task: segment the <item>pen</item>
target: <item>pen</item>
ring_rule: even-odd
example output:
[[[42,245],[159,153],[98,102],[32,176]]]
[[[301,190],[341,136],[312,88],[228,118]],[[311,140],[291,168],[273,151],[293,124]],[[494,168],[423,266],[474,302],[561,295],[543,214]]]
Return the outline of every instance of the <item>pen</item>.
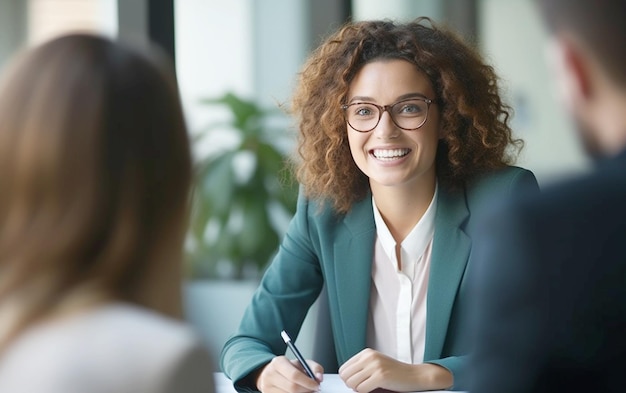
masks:
[[[295,345],[293,344],[291,339],[287,333],[283,330],[281,331],[281,335],[284,341],[296,357],[297,359],[304,369],[307,375],[312,379],[319,382],[315,376],[313,372]]]

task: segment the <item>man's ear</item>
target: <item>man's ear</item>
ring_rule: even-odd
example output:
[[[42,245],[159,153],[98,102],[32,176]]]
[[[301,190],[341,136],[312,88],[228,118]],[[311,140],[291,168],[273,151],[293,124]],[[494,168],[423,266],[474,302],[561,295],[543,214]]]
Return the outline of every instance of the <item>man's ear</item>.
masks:
[[[568,37],[559,35],[552,38],[548,44],[547,49],[547,57],[552,73],[556,80],[559,98],[562,100],[568,109],[574,110],[591,98],[592,92],[590,68],[582,49],[577,43]]]

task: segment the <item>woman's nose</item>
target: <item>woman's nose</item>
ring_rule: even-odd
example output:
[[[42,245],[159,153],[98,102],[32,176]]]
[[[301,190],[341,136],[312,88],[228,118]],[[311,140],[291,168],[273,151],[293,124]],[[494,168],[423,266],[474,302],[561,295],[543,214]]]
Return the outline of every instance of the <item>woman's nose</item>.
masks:
[[[398,136],[400,131],[393,121],[388,111],[384,111],[377,126],[373,131],[376,137],[380,139],[392,139]]]

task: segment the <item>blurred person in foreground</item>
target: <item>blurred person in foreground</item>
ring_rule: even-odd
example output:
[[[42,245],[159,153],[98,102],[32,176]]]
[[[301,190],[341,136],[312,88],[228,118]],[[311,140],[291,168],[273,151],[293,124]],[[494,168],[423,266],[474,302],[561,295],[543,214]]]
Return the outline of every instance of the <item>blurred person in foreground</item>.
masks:
[[[213,392],[210,359],[194,333],[179,320],[181,306],[182,244],[186,227],[191,177],[190,147],[172,67],[161,54],[151,51],[137,51],[91,34],[70,34],[26,51],[15,59],[0,81],[0,260],[0,392],[57,393],[124,392]]]
[[[472,393],[561,392],[626,392],[626,22],[626,1],[610,0],[538,0],[537,5],[548,26],[551,36],[549,51],[564,103],[578,127],[580,138],[596,165],[592,173],[545,188],[541,195],[521,199],[499,210],[486,225],[487,238],[477,249],[479,259],[485,262],[473,273],[479,300],[476,312],[477,336],[476,355],[472,362]]]

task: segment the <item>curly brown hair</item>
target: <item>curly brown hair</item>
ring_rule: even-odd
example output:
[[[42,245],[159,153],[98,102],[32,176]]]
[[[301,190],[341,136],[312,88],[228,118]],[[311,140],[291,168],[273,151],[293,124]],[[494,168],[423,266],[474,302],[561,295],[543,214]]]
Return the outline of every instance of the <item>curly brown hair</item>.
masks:
[[[396,23],[386,20],[347,23],[313,52],[300,73],[291,108],[298,125],[298,156],[293,158],[297,176],[307,197],[329,201],[339,213],[347,213],[354,203],[367,195],[369,188],[368,178],[361,172],[353,160],[349,147],[346,122],[341,107],[346,101],[350,83],[364,65],[375,60],[402,59],[414,64],[428,77],[434,88],[441,113],[441,125],[445,135],[439,142],[436,161],[438,182],[451,191],[462,189],[467,182],[478,175],[510,164],[523,144],[521,140],[513,139],[509,123],[511,108],[504,103],[500,96],[497,77],[493,68],[485,63],[475,48],[467,44],[454,33],[441,27],[424,17],[408,23]]]

